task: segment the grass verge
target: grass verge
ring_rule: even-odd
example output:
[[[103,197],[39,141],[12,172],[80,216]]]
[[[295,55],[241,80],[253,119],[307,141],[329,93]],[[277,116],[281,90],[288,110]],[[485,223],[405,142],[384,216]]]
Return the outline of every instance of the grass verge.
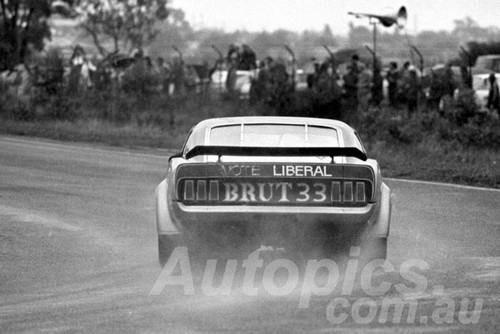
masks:
[[[437,142],[431,138],[416,144],[394,144],[383,142],[365,143],[370,157],[376,159],[382,167],[383,175],[387,177],[404,178],[462,184],[495,188],[500,188],[500,151],[491,149],[470,149],[449,143]],[[65,141],[84,142],[97,142],[115,146],[167,148],[180,148],[190,126],[185,124],[171,128],[162,128],[156,125],[141,125],[134,123],[120,125],[115,123],[96,120],[80,120],[72,122],[56,120],[32,121],[17,121],[10,119],[2,119],[0,123],[0,133],[4,134],[34,136]]]
[[[106,144],[114,146],[135,147],[172,148],[180,148],[187,132],[187,129],[178,128],[172,129],[162,129],[158,126],[152,125],[125,124],[121,125],[115,123],[97,120],[78,120],[73,122],[69,121],[54,120],[32,121],[17,121],[10,119],[3,119],[0,123],[0,133],[14,135],[40,137],[64,141],[83,142],[93,142]]]
[[[489,149],[465,148],[446,143],[437,143],[430,140],[417,144],[388,144],[384,142],[379,142],[366,146],[370,157],[376,159],[382,168],[382,173],[386,177],[402,178],[460,184],[494,188],[500,188],[500,151]]]

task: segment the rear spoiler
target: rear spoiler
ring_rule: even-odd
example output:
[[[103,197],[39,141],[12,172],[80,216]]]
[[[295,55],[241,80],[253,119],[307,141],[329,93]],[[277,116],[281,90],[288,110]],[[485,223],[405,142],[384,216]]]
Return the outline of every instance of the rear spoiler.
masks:
[[[367,157],[366,153],[355,147],[262,147],[240,146],[195,146],[185,154],[185,159],[190,159],[193,157],[203,155],[216,155],[220,158],[222,155],[241,156],[328,156],[333,157],[338,156],[355,157],[363,161],[367,161]]]

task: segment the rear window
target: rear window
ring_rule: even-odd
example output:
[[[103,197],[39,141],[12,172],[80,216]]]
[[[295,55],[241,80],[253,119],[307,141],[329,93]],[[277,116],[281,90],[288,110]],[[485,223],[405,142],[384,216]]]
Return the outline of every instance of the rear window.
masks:
[[[212,128],[210,134],[209,145],[230,146],[253,146],[276,147],[339,147],[338,134],[335,129],[327,127],[299,125],[267,124],[233,124],[235,125],[220,126]]]

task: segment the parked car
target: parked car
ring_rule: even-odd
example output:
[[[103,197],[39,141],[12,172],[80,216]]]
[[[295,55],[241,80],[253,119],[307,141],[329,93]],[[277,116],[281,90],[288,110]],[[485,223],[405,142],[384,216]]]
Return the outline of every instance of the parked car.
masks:
[[[240,99],[247,99],[249,98],[251,83],[252,79],[256,76],[256,71],[251,71],[237,70],[236,73],[235,91],[238,92]],[[226,80],[227,82],[228,70],[217,70],[212,73],[211,78],[211,87],[213,91],[217,91],[220,93],[227,93]]]
[[[477,74],[473,75],[473,88],[475,92],[476,102],[480,109],[481,110],[485,110],[488,102],[489,88],[490,88],[489,79],[490,73],[486,73],[484,74]],[[500,73],[496,73],[495,75],[497,82],[500,82]]]
[[[484,56],[479,56],[476,61],[474,68],[474,71],[482,71],[484,70],[497,73],[500,73],[500,55],[482,55]]]

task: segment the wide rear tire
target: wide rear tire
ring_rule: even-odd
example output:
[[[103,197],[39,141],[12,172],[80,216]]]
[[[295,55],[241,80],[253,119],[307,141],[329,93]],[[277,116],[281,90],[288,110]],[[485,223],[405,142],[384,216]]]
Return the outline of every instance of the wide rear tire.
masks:
[[[182,245],[182,235],[158,235],[158,244],[159,264],[163,268],[168,261],[175,248]]]
[[[380,260],[378,259],[385,260],[387,257],[387,237],[372,237],[364,240],[361,247],[362,247],[361,252],[361,256],[366,263],[368,263],[373,260]]]

